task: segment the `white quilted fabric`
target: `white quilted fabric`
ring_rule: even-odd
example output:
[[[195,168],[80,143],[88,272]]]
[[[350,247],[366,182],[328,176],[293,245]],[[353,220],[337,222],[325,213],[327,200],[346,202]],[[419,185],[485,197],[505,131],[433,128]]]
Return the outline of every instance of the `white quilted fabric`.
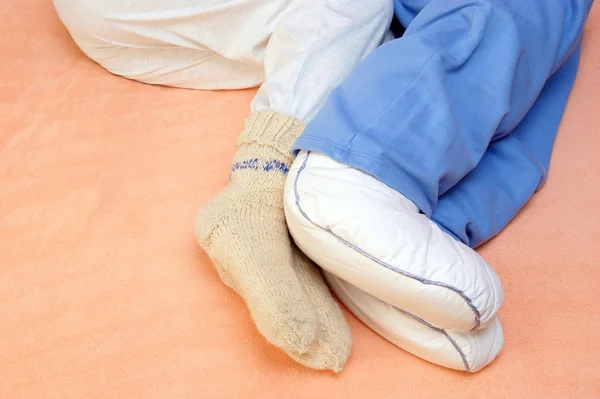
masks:
[[[326,271],[330,287],[349,309],[372,329],[396,345],[426,360],[450,368],[474,372],[488,365],[501,350],[503,342],[501,325],[495,316],[503,303],[502,285],[493,270],[475,251],[452,238],[421,213],[411,201],[371,176],[317,153],[301,152],[290,169],[285,191],[285,210],[290,231],[299,247]]]

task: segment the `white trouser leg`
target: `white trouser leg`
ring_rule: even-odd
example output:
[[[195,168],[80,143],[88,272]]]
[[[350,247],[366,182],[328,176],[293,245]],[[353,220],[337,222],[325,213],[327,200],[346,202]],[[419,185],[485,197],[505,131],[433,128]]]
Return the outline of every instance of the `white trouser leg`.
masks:
[[[368,3],[354,0],[199,0],[182,0],[54,0],[57,13],[78,45],[86,55],[112,73],[146,83],[197,89],[231,89],[253,87],[265,82],[253,104],[253,110],[273,109],[307,121],[316,111],[331,89],[347,75],[359,60],[382,42],[392,17],[393,7],[391,0],[375,0]]]
[[[446,367],[473,372],[478,371],[494,360],[502,348],[503,339],[501,326],[496,316],[503,300],[502,287],[496,274],[476,252],[444,233],[403,196],[372,176],[337,162],[322,154],[301,151],[290,169],[284,192],[284,204],[289,230],[299,248],[325,270],[331,288],[342,302],[362,321],[392,343],[422,358]]]
[[[503,347],[504,339],[500,321],[496,318],[484,328],[474,331],[462,331],[439,328],[424,320],[380,300],[359,289],[330,273],[325,272],[327,283],[336,295],[353,314],[374,331],[392,343],[412,354],[430,362],[449,368],[462,371],[475,372],[481,370],[495,359]]]
[[[382,43],[388,31],[393,14],[393,3],[389,0],[371,0],[367,2],[354,0],[316,0],[307,2],[280,19],[266,48],[264,61],[266,77],[252,104],[252,111],[269,109],[293,116],[305,122],[309,122],[321,107],[330,91],[345,78],[359,61]]]
[[[112,73],[146,83],[197,89],[231,89],[252,87],[260,84],[264,78],[263,58],[266,46],[272,33],[282,17],[308,0],[115,0],[53,0],[59,16],[75,41],[85,54]]]

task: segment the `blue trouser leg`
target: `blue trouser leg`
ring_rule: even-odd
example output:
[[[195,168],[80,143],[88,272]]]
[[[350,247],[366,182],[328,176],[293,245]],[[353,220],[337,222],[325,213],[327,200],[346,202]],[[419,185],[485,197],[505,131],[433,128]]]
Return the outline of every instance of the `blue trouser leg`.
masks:
[[[408,197],[428,216],[432,217],[438,205],[438,199],[454,187],[481,162],[491,142],[499,143],[515,130],[536,101],[547,80],[561,65],[577,45],[591,2],[559,0],[532,1],[512,0],[433,0],[428,2],[412,1],[417,5],[414,17],[402,38],[384,44],[362,62],[342,85],[333,91],[324,107],[297,142],[295,148],[321,152],[341,162],[371,174]],[[490,201],[483,206],[513,207],[508,213],[516,213],[521,206]],[[397,6],[398,16],[404,22],[412,17],[409,10]],[[493,187],[494,176],[480,181]],[[555,131],[548,131],[550,148]],[[445,222],[444,227],[452,231],[453,225]],[[483,241],[490,237],[480,237],[472,242]],[[464,239],[459,231],[452,233]],[[419,10],[418,4],[427,4]],[[480,231],[495,231],[487,228]]]
[[[500,139],[491,142],[478,165],[453,187],[439,198],[437,206],[431,217],[433,221],[468,245],[475,247],[499,233],[542,185],[546,179],[553,146],[566,103],[574,82],[579,62],[580,48],[578,47],[559,69],[549,78],[535,102],[524,118],[511,133]],[[407,27],[415,17],[432,0],[405,0],[396,2],[396,16]]]
[[[580,51],[579,47],[547,82],[538,98],[523,120],[511,133],[500,139],[492,142],[477,166],[456,185],[439,198],[437,206],[431,219],[471,247],[476,247],[500,232],[543,184],[546,178],[553,146],[560,121],[577,72]]]

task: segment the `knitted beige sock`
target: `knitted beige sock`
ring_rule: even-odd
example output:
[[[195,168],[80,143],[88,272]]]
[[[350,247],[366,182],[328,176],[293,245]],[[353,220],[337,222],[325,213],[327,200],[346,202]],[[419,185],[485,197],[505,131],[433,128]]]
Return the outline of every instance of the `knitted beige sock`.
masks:
[[[288,352],[289,356],[303,365],[316,369],[328,369],[338,372],[342,370],[350,354],[352,340],[350,329],[345,319],[342,311],[334,299],[315,264],[293,244],[294,266],[299,279],[316,311],[319,324],[319,333],[315,342],[305,354]]]
[[[270,111],[261,111],[248,118],[245,128],[238,141],[238,149],[233,161],[230,184],[200,211],[196,224],[196,238],[212,259],[223,281],[238,292],[246,302],[256,326],[268,341],[290,353],[302,354],[307,352],[314,342],[318,333],[317,314],[294,269],[292,249],[283,211],[283,191],[286,174],[293,160],[290,150],[293,143],[305,126],[293,118]]]

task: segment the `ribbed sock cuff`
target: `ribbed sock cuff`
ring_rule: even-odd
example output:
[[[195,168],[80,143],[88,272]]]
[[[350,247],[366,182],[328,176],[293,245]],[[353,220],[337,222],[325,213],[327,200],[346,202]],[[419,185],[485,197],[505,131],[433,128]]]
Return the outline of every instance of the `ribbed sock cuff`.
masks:
[[[289,116],[273,111],[260,111],[253,114],[246,119],[245,128],[238,140],[238,147],[246,145],[255,144],[272,147],[286,157],[291,157],[291,148],[304,129],[305,125],[293,117]]]

